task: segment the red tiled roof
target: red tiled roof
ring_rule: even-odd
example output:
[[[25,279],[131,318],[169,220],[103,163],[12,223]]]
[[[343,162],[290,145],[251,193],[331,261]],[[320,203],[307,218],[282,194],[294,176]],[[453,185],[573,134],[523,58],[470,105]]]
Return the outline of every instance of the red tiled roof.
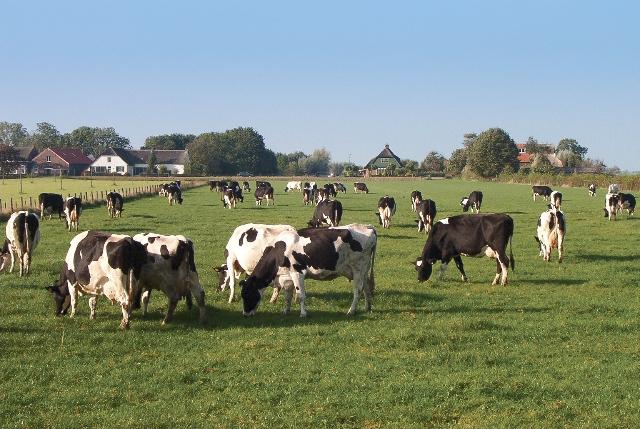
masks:
[[[48,148],[69,164],[83,164],[90,165],[92,162],[92,160],[83,154],[81,150],[76,148]]]
[[[531,154],[525,152],[523,153],[519,153],[518,156],[518,161],[521,163],[531,163],[533,158]]]

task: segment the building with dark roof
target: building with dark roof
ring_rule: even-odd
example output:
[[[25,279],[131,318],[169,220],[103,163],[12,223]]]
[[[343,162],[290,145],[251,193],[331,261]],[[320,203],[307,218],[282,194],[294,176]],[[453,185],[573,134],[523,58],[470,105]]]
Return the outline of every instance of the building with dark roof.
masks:
[[[373,158],[364,166],[365,174],[368,175],[381,175],[385,173],[388,167],[393,166],[392,169],[396,169],[402,167],[402,163],[399,157],[394,154],[387,143],[384,148],[377,156]]]
[[[86,170],[93,161],[83,154],[81,149],[73,148],[46,148],[33,158],[34,166],[34,172],[41,175],[64,175],[77,176],[81,175]]]
[[[98,175],[104,174],[135,175],[139,175],[146,174],[151,153],[155,153],[156,159],[156,166],[158,169],[165,168],[169,174],[178,175],[184,174],[185,167],[188,163],[188,154],[186,150],[132,150],[117,148],[108,148],[91,163],[91,174]]]

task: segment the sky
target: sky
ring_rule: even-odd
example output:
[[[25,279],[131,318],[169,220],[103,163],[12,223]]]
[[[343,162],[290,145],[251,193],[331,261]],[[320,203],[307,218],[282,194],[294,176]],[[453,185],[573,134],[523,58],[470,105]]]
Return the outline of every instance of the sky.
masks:
[[[556,143],[563,138],[574,138],[589,150],[587,156],[630,171],[640,171],[639,127],[640,117],[640,2],[610,1],[335,1],[46,1],[0,0],[3,18],[0,27],[0,121],[21,122],[32,132],[37,122],[51,122],[63,133],[81,126],[113,127],[138,148],[149,135],[222,131],[240,126],[252,127],[264,136],[267,147],[276,152],[312,151],[323,146],[331,152],[332,160],[364,164],[388,144],[397,156],[421,161],[430,150],[448,156],[462,144],[463,134],[500,126],[518,143],[532,136],[542,143]]]

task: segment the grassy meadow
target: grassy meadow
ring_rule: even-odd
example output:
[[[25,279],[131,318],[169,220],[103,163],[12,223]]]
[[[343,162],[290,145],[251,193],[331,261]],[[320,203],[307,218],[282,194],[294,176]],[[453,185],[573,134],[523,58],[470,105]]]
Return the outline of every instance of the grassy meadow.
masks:
[[[276,190],[276,207],[256,207],[250,196],[234,210],[224,209],[217,194],[204,187],[185,191],[183,206],[169,207],[166,198],[155,197],[126,202],[122,219],[110,220],[104,207],[83,210],[80,227],[129,234],[148,231],[186,235],[194,240],[200,280],[207,294],[208,324],[199,326],[196,307],[191,312],[180,302],[172,325],[160,325],[168,300],[155,291],[146,319],[134,312],[130,331],[120,332],[120,309],[100,298],[97,320],[89,320],[88,299],[81,298],[75,319],[54,317],[54,302],[44,287],[55,280],[73,234],[64,229],[62,220],[43,221],[30,277],[20,279],[16,273],[0,275],[0,427],[126,427],[149,428],[204,427],[422,428],[455,426],[473,428],[556,427],[628,428],[640,426],[640,299],[637,264],[640,259],[639,217],[608,222],[602,215],[603,193],[589,199],[586,189],[563,188],[567,232],[564,263],[541,261],[533,235],[545,202],[532,200],[529,185],[416,179],[416,181],[368,181],[371,194],[339,194],[344,207],[343,223],[376,223],[376,201],[386,193],[395,197],[399,207],[389,230],[379,228],[374,311],[346,317],[351,298],[350,284],[344,277],[330,282],[307,281],[307,319],[301,319],[295,303],[289,316],[280,315],[284,299],[273,305],[263,302],[254,318],[243,318],[239,299],[228,305],[228,292],[216,292],[217,277],[213,267],[223,262],[223,249],[233,229],[244,222],[283,223],[304,227],[314,208],[303,206],[300,192],[284,193],[284,182],[272,181]],[[417,282],[412,262],[421,252],[426,236],[417,232],[408,197],[414,188],[437,202],[438,218],[461,213],[459,199],[475,189],[484,191],[483,212],[507,212],[515,219],[513,251],[517,263],[508,287],[491,286],[496,263],[487,259],[463,258],[470,281],[463,284],[453,263],[442,281]]]

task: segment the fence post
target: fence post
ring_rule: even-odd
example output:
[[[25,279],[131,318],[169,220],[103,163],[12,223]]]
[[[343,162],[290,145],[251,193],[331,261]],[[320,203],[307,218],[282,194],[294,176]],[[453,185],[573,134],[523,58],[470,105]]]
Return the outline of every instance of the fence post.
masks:
[[[14,198],[10,197],[10,205],[11,213],[13,213],[13,199]]]
[[[32,198],[30,195],[29,200],[29,208],[32,209],[33,209],[33,205]]]
[[[24,208],[24,200],[22,196],[20,197],[21,201],[21,205],[20,206],[22,211]]]

